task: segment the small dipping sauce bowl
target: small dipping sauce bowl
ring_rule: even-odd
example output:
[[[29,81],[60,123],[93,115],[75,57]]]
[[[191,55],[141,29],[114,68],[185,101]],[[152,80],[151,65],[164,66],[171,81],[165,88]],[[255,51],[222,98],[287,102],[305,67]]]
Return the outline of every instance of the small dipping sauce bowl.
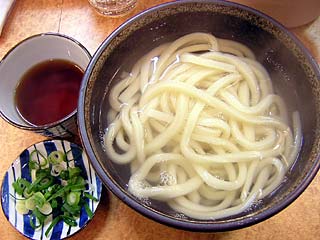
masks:
[[[57,79],[57,75],[61,74],[61,69],[56,73],[52,69],[49,77],[48,72],[40,73],[47,82],[52,80],[57,82],[50,82],[41,89],[40,86],[35,92],[30,83],[25,82],[23,92],[34,91],[30,96],[31,100],[24,96],[20,96],[20,101],[17,90],[22,84],[26,76],[31,71],[39,66],[44,64],[50,67],[50,64],[60,60],[60,65],[65,62],[78,68],[82,73],[79,80],[79,89],[74,89],[73,101],[77,103],[80,86],[84,72],[91,58],[90,54],[84,46],[74,39],[62,34],[54,33],[45,33],[32,36],[20,42],[10,50],[0,62],[0,74],[1,78],[0,87],[0,116],[9,123],[18,128],[35,132],[48,137],[61,137],[66,138],[78,135],[77,118],[77,104],[69,111],[57,119],[39,124],[37,124],[31,121],[19,111],[19,101],[23,104],[29,104],[29,114],[37,113],[37,111],[60,111],[55,108],[63,108],[68,105],[70,106],[70,97],[62,96],[66,94],[58,93],[62,91],[67,94],[70,93],[68,81],[70,77],[66,76],[62,79]],[[31,103],[33,95],[42,107],[34,110]],[[44,84],[40,75],[40,82],[32,85],[37,85]],[[58,102],[60,102],[58,107],[53,105]],[[56,97],[50,97],[51,95]]]

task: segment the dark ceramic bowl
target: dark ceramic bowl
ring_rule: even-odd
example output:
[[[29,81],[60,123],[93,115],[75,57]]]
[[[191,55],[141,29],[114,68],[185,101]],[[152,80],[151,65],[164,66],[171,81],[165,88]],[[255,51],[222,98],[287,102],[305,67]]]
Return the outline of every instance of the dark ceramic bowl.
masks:
[[[130,19],[111,34],[102,44],[95,54],[86,72],[82,86],[78,108],[78,117],[82,141],[94,167],[104,183],[114,194],[131,207],[142,214],[158,222],[178,228],[196,231],[223,231],[241,228],[260,222],[274,215],[292,203],[308,186],[318,171],[320,164],[319,158],[320,136],[319,130],[320,110],[320,74],[318,66],[310,54],[297,39],[281,25],[269,17],[249,8],[229,2],[211,1],[180,1],[156,6]],[[285,100],[291,109],[298,109],[301,115],[303,134],[303,144],[299,158],[292,169],[286,174],[286,180],[274,194],[265,197],[260,204],[256,205],[249,210],[234,216],[222,219],[205,221],[188,218],[180,219],[176,213],[153,200],[150,204],[139,201],[127,191],[128,177],[123,177],[126,170],[118,166],[109,160],[102,144],[102,135],[107,127],[108,91],[114,83],[110,82],[114,75],[119,69],[129,71],[136,59],[162,43],[173,40],[183,35],[198,31],[211,33],[218,37],[236,40],[245,44],[251,48],[257,56],[257,60],[262,63],[269,72],[276,90]]]

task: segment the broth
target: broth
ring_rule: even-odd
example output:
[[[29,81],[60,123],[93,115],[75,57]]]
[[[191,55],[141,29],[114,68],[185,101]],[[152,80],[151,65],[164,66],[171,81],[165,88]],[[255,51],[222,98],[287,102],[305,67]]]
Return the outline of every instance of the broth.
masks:
[[[118,71],[111,79],[116,82],[108,84],[106,99],[108,107],[100,109],[107,123],[102,132],[102,143],[108,159],[112,161],[111,171],[115,171],[113,178],[143,205],[152,205],[158,210],[175,218],[187,218],[200,220],[213,220],[236,216],[245,211],[253,212],[261,208],[264,197],[270,198],[284,181],[287,168],[292,166],[300,151],[302,136],[299,112],[295,110],[289,112],[282,98],[273,91],[272,81],[266,69],[256,60],[253,52],[242,43],[227,39],[217,39],[208,33],[196,32],[184,36],[166,45],[161,45],[142,56],[128,72]],[[165,203],[173,210],[165,209],[158,201]],[[291,114],[292,116],[291,127],[287,124]],[[108,109],[108,113],[103,113],[103,109]]]
[[[29,69],[22,77],[16,89],[15,98],[16,107],[20,115],[28,122],[34,125],[43,125],[55,122],[65,117],[76,109],[78,100],[80,86],[83,75],[83,70],[78,66],[76,64],[66,60],[58,59],[52,59],[37,64]]]

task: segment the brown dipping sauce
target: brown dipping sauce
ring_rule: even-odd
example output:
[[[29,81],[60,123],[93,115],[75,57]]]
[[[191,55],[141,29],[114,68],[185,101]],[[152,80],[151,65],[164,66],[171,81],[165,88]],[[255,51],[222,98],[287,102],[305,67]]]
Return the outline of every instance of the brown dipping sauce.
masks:
[[[51,59],[37,64],[27,71],[22,77],[16,89],[15,97],[15,101],[17,109],[20,114],[25,120],[34,125],[43,125],[55,122],[65,117],[76,109],[78,100],[80,86],[83,75],[83,70],[78,66],[76,64],[66,60],[56,59]]]

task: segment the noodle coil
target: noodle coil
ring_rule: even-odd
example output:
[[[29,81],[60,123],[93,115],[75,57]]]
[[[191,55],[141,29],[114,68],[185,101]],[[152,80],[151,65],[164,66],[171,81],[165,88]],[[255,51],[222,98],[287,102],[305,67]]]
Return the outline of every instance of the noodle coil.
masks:
[[[111,90],[109,100],[111,108],[108,113],[108,127],[104,135],[105,148],[109,158],[117,164],[129,164],[131,171],[128,190],[137,198],[150,198],[167,202],[171,208],[192,218],[199,219],[217,219],[240,213],[249,207],[254,201],[262,198],[275,190],[298,155],[302,137],[299,113],[294,111],[290,117],[282,98],[274,92],[270,77],[262,65],[256,61],[251,49],[242,44],[231,40],[219,39],[208,33],[193,33],[181,37],[173,42],[164,44],[154,49],[141,58],[134,66],[130,74],[121,79]]]

